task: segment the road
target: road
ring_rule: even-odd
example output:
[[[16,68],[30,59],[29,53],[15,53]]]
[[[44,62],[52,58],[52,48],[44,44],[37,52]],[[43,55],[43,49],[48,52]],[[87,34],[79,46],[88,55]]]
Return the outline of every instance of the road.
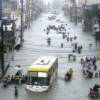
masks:
[[[61,13],[62,14],[56,15],[56,19],[60,19],[61,20],[63,24],[67,24],[66,29],[68,30],[66,31],[70,33],[70,36],[74,36],[75,35],[77,36],[77,40],[73,41],[73,43],[77,42],[84,47],[81,54],[75,53],[77,59],[75,62],[71,61],[69,63],[68,58],[68,54],[72,54],[73,47],[72,44],[71,46],[72,42],[67,42],[66,39],[62,39],[62,35],[57,33],[56,32],[56,31],[51,30],[49,34],[47,35],[45,31],[44,33],[44,29],[49,25],[61,25],[61,22],[57,22],[56,20],[48,20],[48,16],[51,16],[51,14],[42,14],[36,21],[35,20],[31,26],[31,28],[26,30],[24,34],[24,38],[23,47],[19,50],[14,52],[14,58],[8,71],[7,74],[13,74],[15,65],[19,63],[26,74],[26,68],[30,65],[39,57],[43,55],[54,55],[58,57],[59,64],[58,65],[58,76],[57,81],[50,91],[42,93],[32,93],[25,90],[25,85],[18,86],[19,91],[19,95],[16,99],[14,96],[14,85],[9,86],[7,89],[4,89],[0,83],[0,97],[4,100],[16,100],[14,99],[21,100],[78,100],[76,99],[83,100],[90,100],[90,98],[88,96],[89,88],[93,86],[96,83],[100,83],[100,78],[96,78],[94,77],[91,79],[87,79],[83,76],[82,72],[82,68],[80,63],[79,62],[81,57],[90,56],[96,55],[99,54],[100,48],[95,46],[94,36],[93,38],[91,35],[92,34],[83,33],[81,30],[81,24],[79,24],[76,26],[72,23]],[[72,67],[74,71],[74,74],[72,80],[69,82],[65,82],[64,80],[64,76],[69,67]],[[48,37],[51,37],[51,46],[49,47],[46,41]],[[93,45],[92,49],[89,49],[89,44],[92,43]],[[64,45],[64,47],[62,49],[60,46],[62,42]],[[97,63],[97,65],[99,65],[100,64],[99,60]],[[100,69],[99,66],[98,67],[98,69]]]

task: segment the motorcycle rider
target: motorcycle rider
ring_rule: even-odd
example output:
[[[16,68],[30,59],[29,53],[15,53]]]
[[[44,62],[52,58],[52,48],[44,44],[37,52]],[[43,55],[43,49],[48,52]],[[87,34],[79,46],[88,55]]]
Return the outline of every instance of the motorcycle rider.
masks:
[[[73,74],[73,69],[71,67],[66,74],[66,78],[64,79],[71,79],[71,78]]]

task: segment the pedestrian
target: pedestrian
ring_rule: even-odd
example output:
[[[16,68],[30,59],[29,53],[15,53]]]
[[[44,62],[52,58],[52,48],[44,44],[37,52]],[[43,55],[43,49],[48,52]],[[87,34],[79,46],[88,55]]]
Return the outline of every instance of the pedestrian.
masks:
[[[79,46],[82,51],[83,47],[83,46],[81,45]]]
[[[67,37],[67,41],[69,42],[69,37]]]
[[[23,84],[22,83],[22,77],[19,77],[19,85]]]
[[[63,43],[61,43],[61,48],[63,48]]]
[[[77,50],[78,46],[77,48],[78,44],[76,43],[74,45],[74,49]]]
[[[76,61],[76,57],[77,56],[73,55],[73,61]]]
[[[77,51],[74,49],[71,51],[74,53]]]
[[[85,60],[85,62],[88,63],[89,61],[89,59],[86,55]]]
[[[78,39],[76,38],[78,37],[74,36],[74,40]]]
[[[71,55],[70,53],[68,56],[68,60],[70,61]]]
[[[93,65],[95,72],[97,69],[97,65],[95,64]]]
[[[13,74],[11,77],[11,83],[13,83],[14,85],[15,82]]]
[[[14,87],[15,91],[14,92],[16,98],[18,95],[18,90],[17,86]]]
[[[71,43],[73,39],[71,36],[70,39]]]
[[[95,56],[91,59],[93,59],[93,65],[96,65],[96,57]]]
[[[77,51],[80,55],[81,51],[80,45],[77,49]]]
[[[46,33],[48,36],[49,32],[49,31],[47,31]]]
[[[94,44],[90,43],[89,45],[89,49],[91,49],[92,45]]]
[[[47,42],[50,47],[51,44],[51,38],[47,38]]]
[[[65,38],[65,34],[63,32],[62,38],[64,39]]]
[[[79,63],[84,64],[85,62],[83,58],[82,58],[81,57],[81,62]]]

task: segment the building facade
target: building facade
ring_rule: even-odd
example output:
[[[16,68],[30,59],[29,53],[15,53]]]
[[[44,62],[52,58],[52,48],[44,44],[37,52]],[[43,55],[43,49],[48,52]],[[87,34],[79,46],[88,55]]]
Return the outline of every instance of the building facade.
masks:
[[[64,7],[64,9],[65,15],[69,16],[70,20],[71,21],[76,23],[74,24],[76,24],[81,21],[82,17],[82,5],[77,1],[79,0],[65,0]]]

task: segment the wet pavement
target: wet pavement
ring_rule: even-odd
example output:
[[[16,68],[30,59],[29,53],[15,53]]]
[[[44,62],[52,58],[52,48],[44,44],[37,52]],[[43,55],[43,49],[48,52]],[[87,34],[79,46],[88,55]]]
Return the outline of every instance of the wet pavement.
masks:
[[[81,57],[98,55],[100,51],[100,48],[95,46],[95,44],[94,37],[93,37],[89,34],[83,33],[81,30],[81,24],[78,24],[76,27],[73,23],[69,22],[67,18],[65,18],[63,14],[60,14],[56,16],[56,19],[60,19],[64,24],[68,24],[66,27],[68,33],[69,31],[71,37],[72,36],[77,35],[77,40],[72,42],[75,42],[73,43],[77,42],[84,47],[81,54],[75,53],[73,54],[76,55],[76,62],[70,61],[69,63],[68,58],[68,54],[72,53],[73,47],[71,42],[67,42],[66,39],[62,39],[62,35],[57,33],[56,32],[56,31],[51,30],[49,34],[47,35],[45,31],[44,33],[44,29],[50,24],[51,25],[61,25],[61,23],[56,21],[57,20],[48,20],[48,16],[51,16],[51,14],[43,14],[39,19],[33,22],[30,29],[27,29],[24,34],[24,40],[23,47],[19,50],[14,52],[14,58],[8,71],[6,75],[15,73],[14,72],[14,68],[16,64],[20,64],[21,65],[24,72],[25,74],[26,72],[26,68],[30,65],[39,57],[43,55],[54,55],[58,57],[59,64],[58,67],[58,76],[57,81],[53,87],[48,92],[40,93],[32,93],[25,90],[25,85],[22,85],[18,86],[19,94],[17,98],[15,98],[14,93],[14,85],[10,85],[8,88],[4,89],[0,83],[0,97],[4,100],[16,100],[14,99],[21,100],[78,100],[76,99],[83,100],[90,100],[92,99],[88,97],[89,88],[93,86],[95,83],[99,83],[100,85],[100,80],[99,76],[98,78],[93,77],[92,79],[88,79],[83,76],[82,71],[82,67],[80,63],[80,59]],[[67,82],[64,81],[64,76],[69,67],[72,67],[74,71],[74,73],[73,77],[71,81]],[[51,46],[49,47],[46,42],[48,37],[51,37]],[[92,49],[89,49],[89,44],[92,43],[93,45]],[[98,70],[100,69],[99,67],[100,63],[98,60],[97,62]],[[64,45],[64,47],[62,49],[60,46],[62,42]],[[69,29],[70,27],[70,31]]]

